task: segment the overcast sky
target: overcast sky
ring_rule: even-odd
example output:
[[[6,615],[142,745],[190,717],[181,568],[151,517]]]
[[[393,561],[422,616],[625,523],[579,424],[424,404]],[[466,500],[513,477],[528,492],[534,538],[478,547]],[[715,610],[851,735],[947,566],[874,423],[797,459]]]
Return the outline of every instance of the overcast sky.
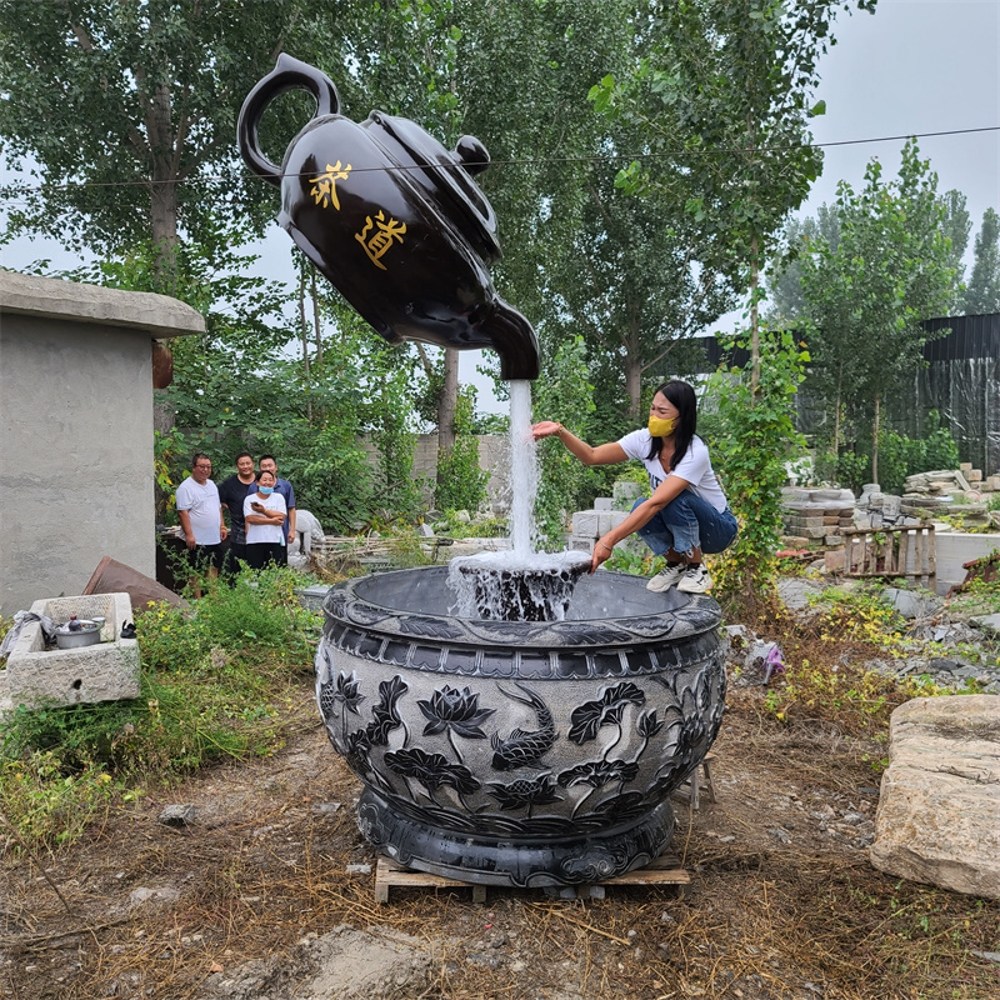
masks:
[[[995,127],[1000,125],[1000,0],[880,0],[875,15],[857,13],[838,22],[835,32],[838,42],[821,62],[822,81],[817,96],[827,102],[827,113],[814,121],[814,140],[820,144]],[[955,188],[966,195],[975,233],[986,207],[1000,210],[1000,130],[975,133],[919,138],[920,151],[939,175],[939,192]],[[813,214],[821,202],[833,203],[840,179],[860,187],[867,162],[877,156],[890,176],[897,174],[902,141],[826,146],[824,170],[801,214]]]
[[[928,134],[1000,127],[1000,0],[880,0],[875,16],[861,13],[841,17],[834,28],[838,42],[820,63],[822,82],[816,96],[826,101],[827,113],[814,121],[814,140],[825,145],[825,167],[800,215],[814,214],[820,204],[835,201],[837,183],[842,179],[859,188],[867,161],[878,156],[889,178],[897,174],[902,140],[858,142],[886,137],[918,135],[921,153],[939,175],[939,192],[955,188],[966,195],[973,227],[967,260],[971,262],[972,244],[987,206],[1000,210],[1000,130],[933,136]],[[51,244],[35,244],[22,240],[2,251],[2,263],[13,268],[24,267],[37,257],[53,255],[54,266],[69,267],[73,262],[53,253]],[[288,275],[291,241],[276,225],[263,246],[265,271]],[[464,352],[462,359],[462,377],[479,385],[481,410],[504,410],[487,396],[488,389],[474,373],[480,352]],[[489,136],[480,136],[489,147]]]

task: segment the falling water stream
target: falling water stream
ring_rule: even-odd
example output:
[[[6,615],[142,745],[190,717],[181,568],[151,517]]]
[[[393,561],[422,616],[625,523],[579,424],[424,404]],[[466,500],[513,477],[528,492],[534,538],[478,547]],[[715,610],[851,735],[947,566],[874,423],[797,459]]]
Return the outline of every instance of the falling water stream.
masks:
[[[510,533],[511,551],[521,557],[528,557],[535,552],[533,533],[534,529],[533,513],[538,483],[537,447],[531,433],[531,382],[526,380],[508,382],[510,397],[510,422],[511,502]]]
[[[513,620],[559,620],[564,619],[576,580],[590,562],[590,554],[570,551],[552,554],[536,552],[534,532],[534,506],[538,484],[537,446],[531,433],[531,382],[526,380],[509,381],[510,403],[510,550],[505,552],[490,552],[452,560],[448,578],[449,586],[457,596],[457,611],[461,616]]]

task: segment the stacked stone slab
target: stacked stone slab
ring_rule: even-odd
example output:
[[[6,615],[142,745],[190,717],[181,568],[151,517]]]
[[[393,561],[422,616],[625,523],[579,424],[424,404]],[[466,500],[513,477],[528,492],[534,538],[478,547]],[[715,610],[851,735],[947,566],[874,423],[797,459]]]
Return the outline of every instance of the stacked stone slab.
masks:
[[[799,549],[806,548],[818,549],[843,547],[844,541],[840,533],[842,528],[852,526],[855,501],[853,493],[847,489],[825,488],[784,488],[783,493],[783,526],[785,534],[782,541],[786,547]]]
[[[591,551],[599,538],[623,522],[628,515],[635,501],[646,492],[640,484],[628,481],[619,481],[614,484],[612,497],[608,498],[600,497],[595,499],[593,509],[575,512],[572,517],[572,529],[567,541],[569,549],[579,551]],[[627,547],[641,552],[645,547],[641,541],[632,536],[623,544]]]
[[[882,493],[878,484],[866,484],[856,504],[853,520],[853,527],[878,530],[895,527],[919,527],[923,522],[922,512],[920,508],[909,504],[905,498],[892,494]]]
[[[903,503],[919,511],[926,511],[932,515],[946,512],[959,515],[966,526],[981,528],[996,526],[994,522],[1000,520],[994,512],[992,517],[983,498],[1000,484],[1000,476],[983,477],[981,470],[977,470],[966,464],[958,470],[936,470],[907,477]]]

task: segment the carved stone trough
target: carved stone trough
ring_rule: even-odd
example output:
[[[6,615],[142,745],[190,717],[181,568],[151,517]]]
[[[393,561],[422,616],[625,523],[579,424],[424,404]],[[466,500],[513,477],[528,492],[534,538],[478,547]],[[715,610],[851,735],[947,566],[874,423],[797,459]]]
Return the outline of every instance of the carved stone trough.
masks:
[[[476,883],[524,887],[587,884],[643,866],[666,849],[675,823],[668,797],[700,763],[720,729],[726,683],[718,606],[710,597],[648,592],[642,579],[603,571],[580,580],[565,620],[544,622],[460,618],[448,611],[455,599],[446,582],[447,566],[365,576],[332,589],[324,605],[325,627],[316,658],[318,702],[331,742],[364,784],[357,815],[362,834],[376,847],[407,866]]]
[[[140,666],[137,639],[121,637],[122,626],[132,621],[132,605],[127,592],[40,599],[29,608],[33,614],[50,618],[54,624],[65,623],[73,613],[83,620],[99,616],[104,619],[100,643],[73,649],[47,648],[40,623],[36,620],[25,624],[11,651],[5,672],[6,692],[0,687],[0,708],[63,706],[103,701],[137,698],[140,692]]]

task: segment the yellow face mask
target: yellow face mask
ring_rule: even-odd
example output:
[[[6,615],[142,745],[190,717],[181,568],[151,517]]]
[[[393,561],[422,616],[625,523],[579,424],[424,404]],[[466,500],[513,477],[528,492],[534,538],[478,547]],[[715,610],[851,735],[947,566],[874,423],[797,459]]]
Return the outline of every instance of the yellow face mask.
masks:
[[[676,418],[662,418],[650,416],[648,424],[648,429],[652,437],[667,437],[672,433],[676,425]]]

